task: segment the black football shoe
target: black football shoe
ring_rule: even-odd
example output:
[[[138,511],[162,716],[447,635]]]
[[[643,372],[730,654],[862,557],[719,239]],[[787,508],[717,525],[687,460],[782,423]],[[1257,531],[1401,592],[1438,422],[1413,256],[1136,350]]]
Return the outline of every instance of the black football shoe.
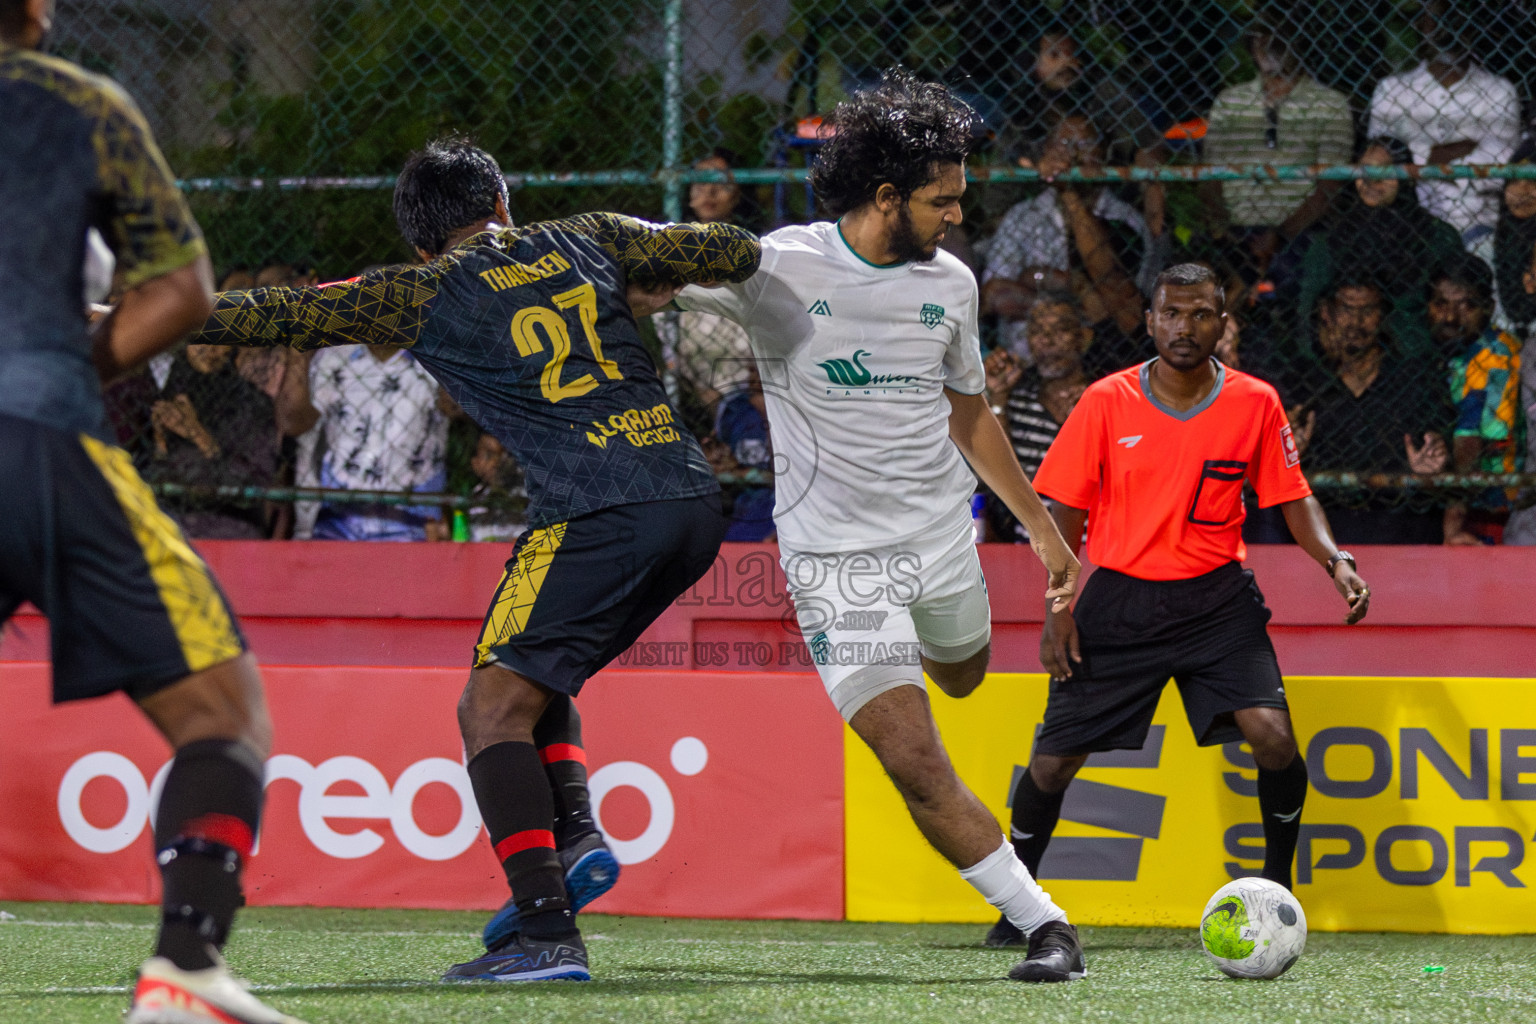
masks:
[[[1086,974],[1086,963],[1075,927],[1063,921],[1052,921],[1041,926],[1029,935],[1028,956],[1009,971],[1009,979],[1026,982],[1061,982],[1082,979]]]
[[[586,948],[579,935],[559,940],[539,940],[515,932],[496,948],[475,960],[453,966],[441,978],[447,982],[484,981],[503,982],[547,981],[560,980],[589,981],[590,977]]]

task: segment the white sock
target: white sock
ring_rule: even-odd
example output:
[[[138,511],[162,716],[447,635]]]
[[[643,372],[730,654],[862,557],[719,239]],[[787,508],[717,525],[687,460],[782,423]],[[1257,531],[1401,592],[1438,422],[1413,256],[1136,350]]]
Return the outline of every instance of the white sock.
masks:
[[[1003,913],[1012,924],[1027,936],[1043,924],[1053,921],[1067,922],[1067,916],[1041,888],[1018,858],[1011,844],[1005,840],[998,849],[975,865],[960,870],[960,875],[977,889],[987,902]]]

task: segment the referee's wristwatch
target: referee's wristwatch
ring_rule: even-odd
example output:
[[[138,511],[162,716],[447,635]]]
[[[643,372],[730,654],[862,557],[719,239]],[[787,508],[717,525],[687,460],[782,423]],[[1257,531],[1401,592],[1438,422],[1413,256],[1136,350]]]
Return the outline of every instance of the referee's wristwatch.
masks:
[[[1326,567],[1326,571],[1331,580],[1334,578],[1334,574],[1337,564],[1341,562],[1348,562],[1352,570],[1357,570],[1356,560],[1352,554],[1345,550],[1339,549],[1327,560]]]

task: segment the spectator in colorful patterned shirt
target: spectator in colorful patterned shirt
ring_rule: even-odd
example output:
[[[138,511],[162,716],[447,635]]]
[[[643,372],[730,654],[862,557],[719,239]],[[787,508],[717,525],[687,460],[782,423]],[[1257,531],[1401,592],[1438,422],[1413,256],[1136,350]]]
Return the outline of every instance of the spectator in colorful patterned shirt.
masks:
[[[1536,431],[1530,430],[1530,423],[1536,416],[1536,360],[1525,358],[1521,360],[1520,381],[1520,399],[1526,430],[1526,447],[1524,453],[1524,468],[1526,472],[1536,471]],[[1528,490],[1522,496],[1521,507],[1512,512],[1505,531],[1504,543],[1515,545],[1536,545],[1536,503],[1536,495]],[[1526,300],[1536,302],[1536,243],[1534,242],[1522,280],[1522,289]]]
[[[1205,161],[1214,164],[1313,165],[1347,163],[1353,147],[1354,123],[1346,96],[1315,81],[1303,68],[1289,41],[1277,29],[1260,25],[1246,35],[1246,49],[1258,73],[1254,79],[1222,90],[1210,109],[1204,148]],[[1267,277],[1295,277],[1299,247],[1288,261],[1281,255],[1320,218],[1338,187],[1337,183],[1215,181],[1202,184],[1200,191],[1218,236],[1225,235],[1234,251],[1231,258],[1249,283]],[[1290,263],[1290,273],[1281,274],[1280,260]]]
[[[1431,280],[1427,311],[1430,333],[1448,360],[1450,397],[1456,409],[1452,455],[1455,472],[1513,473],[1518,469],[1523,427],[1519,398],[1520,342],[1511,335],[1488,327],[1493,307],[1493,274],[1486,262],[1467,256],[1440,269]],[[1467,504],[1457,503],[1447,507],[1444,524],[1445,544],[1500,544],[1510,507],[1509,496],[1502,489],[1489,489]]]
[[[361,490],[442,492],[446,485],[447,419],[437,405],[438,385],[410,352],[391,344],[329,347],[316,353],[310,367],[311,402],[319,413],[323,448],[319,477],[322,487]],[[426,524],[441,517],[439,510],[429,507],[329,502],[322,505],[313,532],[314,539],[407,541],[426,539]]]

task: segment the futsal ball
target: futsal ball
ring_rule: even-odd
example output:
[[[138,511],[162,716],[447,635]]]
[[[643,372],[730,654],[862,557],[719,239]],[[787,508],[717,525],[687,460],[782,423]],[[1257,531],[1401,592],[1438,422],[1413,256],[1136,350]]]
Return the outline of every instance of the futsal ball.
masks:
[[[1275,979],[1289,969],[1301,955],[1305,946],[1307,927],[1303,909],[1293,894],[1279,883],[1256,877],[1244,877],[1222,886],[1211,898],[1203,912],[1200,931],[1203,948],[1219,969],[1229,976],[1242,979]]]

